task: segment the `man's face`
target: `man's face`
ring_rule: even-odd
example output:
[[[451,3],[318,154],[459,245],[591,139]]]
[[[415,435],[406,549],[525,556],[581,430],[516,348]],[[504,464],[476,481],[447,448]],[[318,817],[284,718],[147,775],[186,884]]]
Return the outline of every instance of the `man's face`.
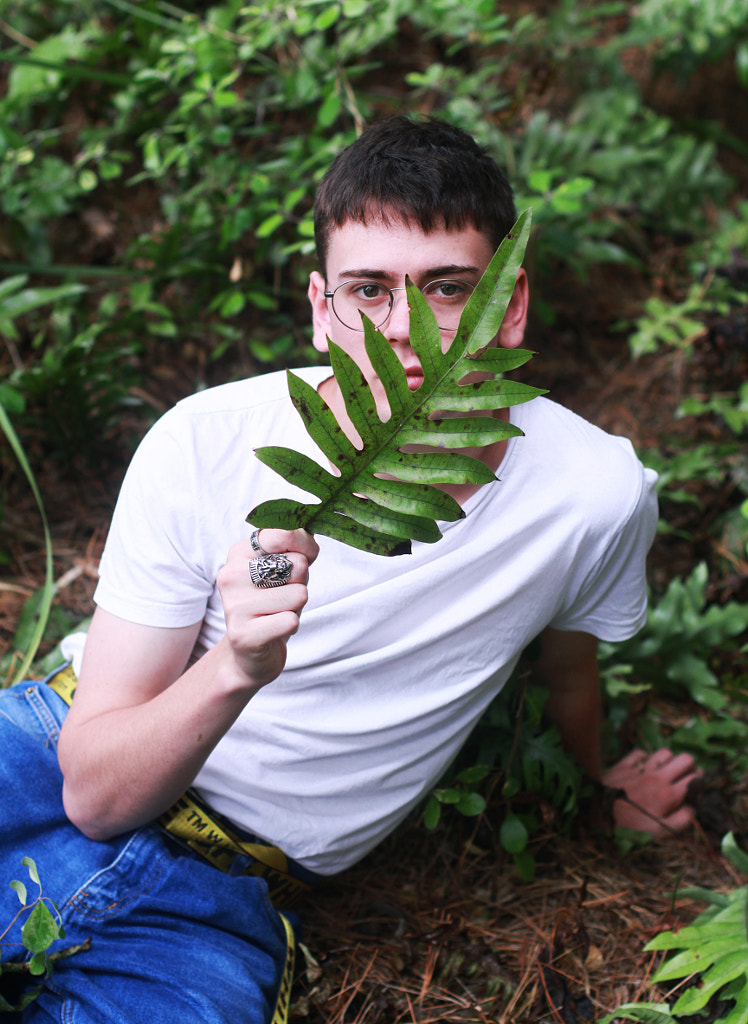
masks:
[[[425,234],[418,226],[395,219],[386,224],[378,219],[365,224],[351,220],[331,233],[328,252],[326,282],[317,271],[310,276],[309,297],[313,307],[314,345],[320,351],[328,351],[328,336],[356,361],[370,386],[380,412],[388,407],[383,389],[366,354],[364,333],[342,323],[333,311],[330,298],[325,298],[324,291],[332,292],[342,284],[361,286],[362,294],[375,296],[382,286],[391,289],[404,289],[406,274],[422,291],[435,281],[464,282],[474,287],[478,283],[493,254],[493,249],[487,237],[473,227],[454,230],[438,229]],[[423,379],[420,365],[409,342],[409,311],[404,290],[394,291],[394,305],[388,319],[380,328],[405,369],[410,389],[418,388]],[[445,351],[454,337],[454,330],[442,330],[442,344]],[[446,295],[455,289],[447,284],[442,290]]]

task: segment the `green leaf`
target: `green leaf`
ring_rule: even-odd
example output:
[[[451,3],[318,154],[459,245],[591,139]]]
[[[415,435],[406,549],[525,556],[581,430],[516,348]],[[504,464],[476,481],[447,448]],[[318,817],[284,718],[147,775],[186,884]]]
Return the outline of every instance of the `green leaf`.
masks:
[[[652,976],[652,982],[659,983],[685,978],[693,982],[683,991],[672,1009],[665,1007],[667,1017],[649,1016],[644,1013],[650,1009],[661,1014],[661,1008],[648,1004],[632,1004],[618,1009],[600,1023],[620,1018],[657,1022],[661,1019],[670,1019],[699,1014],[713,998],[736,1000],[729,1013],[719,1019],[724,1024],[748,1024],[748,936],[746,932],[746,911],[748,907],[748,887],[743,887],[726,894],[709,893],[699,889],[690,889],[679,893],[698,900],[706,899],[711,905],[696,918],[692,924],[673,932],[665,932],[657,936],[644,947],[645,951],[678,950],[662,964]]]
[[[721,846],[723,854],[740,870],[748,876],[748,854],[738,847],[734,835],[730,832],[723,838]]]
[[[30,975],[38,976],[46,973],[49,968],[49,959],[46,953],[41,951],[34,954],[28,964]]]
[[[315,388],[289,371],[289,395],[313,440],[339,476],[301,453],[272,446],[256,450],[256,457],[289,481],[319,499],[311,504],[280,499],[263,502],[246,517],[256,527],[303,528],[375,553],[391,555],[409,552],[411,540],[432,544],[442,536],[436,521],[453,521],[463,516],[459,505],[434,484],[483,485],[496,477],[480,460],[457,449],[476,448],[521,435],[519,428],[488,414],[529,400],[544,392],[528,385],[499,379],[499,375],[526,362],[533,353],[485,348],[495,338],[513,291],[530,230],[530,213],[526,211],[502,243],[465,308],[454,340],[445,354],[435,317],[420,291],[406,280],[410,317],[410,340],[424,373],[424,382],[414,393],[409,390],[404,369],[384,335],[364,316],[365,350],[388,398],[389,419],[380,419],[372,392],[356,362],[330,340],[330,361],[348,414],[362,445],[354,445]],[[427,452],[403,451],[405,445],[427,446]],[[477,370],[489,377],[483,380],[466,379]]]
[[[22,860],[21,864],[27,868],[31,880],[41,887],[41,884],[36,863],[31,857],[25,856]]]
[[[12,880],[9,884],[12,889],[16,892],[22,905],[25,906],[27,901],[27,890],[25,885],[21,882],[17,880]]]
[[[466,785],[471,785],[484,779],[488,774],[491,768],[486,764],[477,764],[462,770],[457,777],[460,782]]]
[[[432,830],[436,828],[441,816],[441,805],[435,796],[431,795],[428,800],[424,812],[424,824],[427,829]]]
[[[317,119],[319,126],[323,128],[329,128],[334,122],[340,113],[342,106],[342,102],[337,93],[331,91],[325,99],[318,110]],[[334,7],[329,10],[334,11]]]
[[[514,854],[513,855],[513,861],[516,869],[522,881],[528,883],[534,879],[536,867],[535,857],[526,849]]]
[[[518,816],[513,811],[507,811],[506,815],[500,830],[500,839],[502,847],[508,852],[515,855],[522,853],[525,849],[529,837],[527,829]]]
[[[67,284],[53,287],[26,288],[11,295],[7,292],[0,302],[0,313],[2,317],[12,319],[44,305],[57,302],[62,299],[78,295],[87,291],[85,286],[78,284]]]
[[[704,973],[699,987],[691,987],[682,994],[673,1007],[673,1013],[690,1014],[694,1013],[705,1007],[711,998],[717,994],[723,987],[733,980],[741,976],[745,977],[746,972],[745,949],[740,949],[731,951],[726,950],[726,954],[718,959],[709,970]]]
[[[268,217],[260,224],[256,230],[256,236],[259,238],[264,238],[269,236],[275,232],[282,224],[284,219],[283,214],[279,213],[275,213]]]
[[[520,217],[512,230],[502,242],[467,304],[453,346],[459,346],[465,337],[468,352],[474,354],[489,345],[498,331],[512,295],[527,243],[531,224],[531,211],[527,210]]]
[[[33,60],[28,58],[26,62],[13,68],[9,77],[8,88],[8,99],[29,103],[59,89],[61,81],[67,74],[66,62],[77,60],[84,56],[91,40],[90,31],[76,32],[67,26],[60,34],[44,38],[33,47]]]
[[[46,905],[40,902],[34,908],[24,925],[22,931],[22,942],[30,952],[35,953],[44,952],[59,936],[59,928]]]
[[[483,813],[486,808],[486,802],[484,797],[477,793],[473,792],[463,792],[456,806],[458,811],[466,817],[474,817]]]
[[[460,790],[455,788],[442,788],[434,790],[433,796],[442,804],[458,804],[462,794]]]
[[[616,1009],[612,1014],[607,1015],[600,1019],[600,1024],[610,1024],[621,1019],[644,1022],[644,1024],[671,1024],[674,1019],[668,1004],[643,1003],[639,1004],[625,1004]]]

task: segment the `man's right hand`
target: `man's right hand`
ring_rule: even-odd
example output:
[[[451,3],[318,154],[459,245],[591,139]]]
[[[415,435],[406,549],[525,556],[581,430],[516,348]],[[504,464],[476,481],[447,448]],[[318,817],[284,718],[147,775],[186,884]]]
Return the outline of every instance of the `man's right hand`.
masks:
[[[303,530],[288,531],[263,528],[258,535],[262,551],[268,554],[282,554],[292,562],[293,570],[289,582],[279,587],[264,589],[258,587],[250,580],[249,561],[263,557],[262,553],[252,549],[249,539],[237,543],[231,548],[225,566],[218,572],[217,583],[223,604],[227,630],[226,639],[240,670],[256,689],[276,679],[285,665],[287,640],[298,630],[301,612],[308,599],[308,570],[318,553],[318,545],[312,536]]]

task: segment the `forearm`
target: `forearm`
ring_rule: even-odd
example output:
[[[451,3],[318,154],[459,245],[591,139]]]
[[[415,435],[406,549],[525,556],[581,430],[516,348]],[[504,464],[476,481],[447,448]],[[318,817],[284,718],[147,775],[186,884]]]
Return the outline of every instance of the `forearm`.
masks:
[[[227,732],[257,688],[236,672],[223,640],[171,685],[145,702],[104,711],[80,722],[71,716],[60,737],[59,758],[64,777],[63,798],[68,817],[88,836],[101,841],[155,819],[187,789],[222,736]]]
[[[598,686],[594,688],[586,688],[582,697],[576,692],[551,688],[546,710],[548,716],[558,727],[564,747],[573,755],[587,774],[594,779],[600,779],[602,772],[600,744],[601,716],[601,704]]]
[[[599,779],[602,771],[600,746],[601,714],[600,682],[597,658],[597,640],[589,634],[578,632],[563,632],[548,628],[541,636],[541,654],[535,666],[536,677],[550,690],[546,710],[549,718],[558,726],[563,744],[592,778]]]
[[[150,821],[171,805],[191,784],[213,749],[259,689],[275,680],[284,669],[288,639],[298,630],[300,613],[307,600],[308,565],[316,558],[317,547],[312,537],[302,531],[266,531],[269,550],[286,552],[293,566],[290,580],[280,588],[260,589],[250,582],[247,562],[258,554],[246,539],[233,546],[217,578],[227,629],[222,640],[185,671],[201,625],[163,629],[130,623],[97,608],[88,635],[78,690],[61,733],[58,752],[64,779],[65,808],[71,820],[89,836],[102,840]]]

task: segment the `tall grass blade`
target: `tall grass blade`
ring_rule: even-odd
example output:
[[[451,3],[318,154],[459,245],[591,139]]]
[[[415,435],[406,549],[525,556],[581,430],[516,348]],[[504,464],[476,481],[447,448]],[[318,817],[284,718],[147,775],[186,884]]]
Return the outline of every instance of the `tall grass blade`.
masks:
[[[0,427],[5,435],[29,483],[40,513],[45,538],[45,581],[42,589],[36,624],[28,648],[24,654],[22,664],[12,682],[18,682],[26,678],[33,662],[45,631],[55,591],[53,567],[53,552],[51,536],[44,506],[35,478],[14,428],[2,404],[0,404]]]

